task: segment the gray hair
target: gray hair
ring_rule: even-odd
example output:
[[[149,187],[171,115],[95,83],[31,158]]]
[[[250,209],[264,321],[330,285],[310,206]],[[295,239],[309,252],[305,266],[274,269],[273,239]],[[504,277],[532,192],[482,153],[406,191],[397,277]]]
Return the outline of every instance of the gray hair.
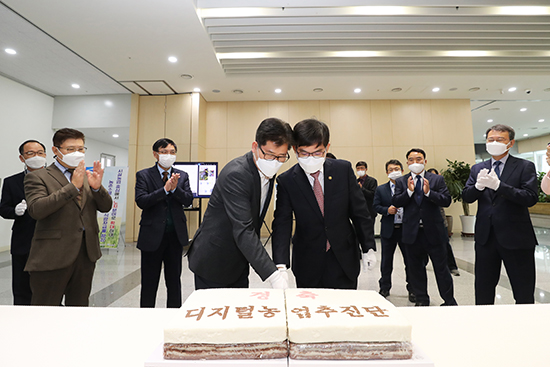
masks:
[[[509,134],[509,138],[510,140],[514,140],[515,136],[515,132],[513,128],[507,125],[501,124],[497,124],[487,129],[485,136],[487,137],[490,131],[508,132]]]

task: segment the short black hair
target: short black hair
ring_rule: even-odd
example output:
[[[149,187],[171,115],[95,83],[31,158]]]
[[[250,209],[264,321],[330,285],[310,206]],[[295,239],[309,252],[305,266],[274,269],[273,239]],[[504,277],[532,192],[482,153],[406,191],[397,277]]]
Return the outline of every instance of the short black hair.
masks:
[[[439,175],[439,174],[438,170],[434,168],[431,168],[426,171],[432,173],[433,173],[437,175]]]
[[[326,158],[337,159],[335,155],[333,153],[327,152],[326,157]]]
[[[85,141],[85,137],[83,133],[77,130],[70,128],[63,128],[61,129],[56,131],[52,139],[53,144],[54,146],[59,148],[63,143],[64,142],[69,139],[82,139],[84,143]]]
[[[44,144],[36,140],[34,140],[30,139],[32,140],[27,140],[20,145],[19,148],[20,155],[23,155],[24,153],[24,146],[28,143],[37,143],[41,145],[45,152],[46,149]]]
[[[312,118],[310,119],[306,119],[299,122],[294,126],[294,144],[296,147],[305,146],[316,146],[323,145],[327,147],[329,143],[330,135],[329,129],[326,124],[316,119]]]
[[[412,148],[406,153],[406,157],[408,160],[408,155],[409,157],[410,153],[415,152],[422,154],[424,159],[426,159],[426,156],[425,151],[419,148]]]
[[[509,138],[510,140],[514,140],[515,136],[515,130],[511,127],[507,125],[501,124],[497,124],[487,129],[486,132],[485,137],[487,138],[490,131],[508,132],[509,134]]]
[[[177,147],[176,143],[172,140],[168,138],[162,138],[160,139],[159,139],[154,143],[152,148],[154,152],[158,152],[160,148],[165,148],[169,145],[173,145],[177,153]]]
[[[391,159],[385,163],[385,169],[387,173],[388,167],[390,165],[396,165],[400,166],[401,170],[403,170],[403,166],[401,162],[399,160],[395,159]]]
[[[356,168],[362,166],[364,166],[367,170],[368,168],[368,166],[366,162],[364,161],[358,161],[356,164]]]
[[[287,143],[289,150],[292,145],[292,129],[290,125],[282,120],[277,118],[271,117],[263,120],[258,127],[256,131],[255,141],[257,142],[259,146],[263,146],[267,144],[268,141],[271,141],[278,147],[282,146]]]

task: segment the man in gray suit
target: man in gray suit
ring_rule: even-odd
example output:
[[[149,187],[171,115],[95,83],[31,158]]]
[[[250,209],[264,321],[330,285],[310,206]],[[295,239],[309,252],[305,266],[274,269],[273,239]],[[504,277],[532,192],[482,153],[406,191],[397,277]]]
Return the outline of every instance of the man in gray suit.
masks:
[[[188,255],[190,269],[195,273],[195,289],[220,288],[248,288],[249,264],[253,267],[263,281],[269,280],[274,288],[288,288],[288,276],[285,270],[279,271],[260,241],[260,229],[269,205],[273,189],[275,175],[282,164],[290,158],[288,151],[292,144],[292,130],[289,124],[277,118],[269,118],[262,121],[256,132],[256,137],[250,152],[229,162],[221,171],[211,196],[201,225],[194,236]]]

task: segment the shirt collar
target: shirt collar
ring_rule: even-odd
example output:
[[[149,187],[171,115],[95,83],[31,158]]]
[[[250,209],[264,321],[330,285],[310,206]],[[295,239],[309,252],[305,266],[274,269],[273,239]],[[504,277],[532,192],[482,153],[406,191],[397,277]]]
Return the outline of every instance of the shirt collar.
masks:
[[[423,178],[425,177],[425,173],[426,171],[424,170],[419,174],[418,175],[414,173],[415,172],[411,172],[411,177],[412,175],[413,180],[416,180],[416,176],[419,176],[417,175],[421,176]]]
[[[163,174],[163,172],[167,172],[168,172],[169,176],[170,176],[172,168],[171,166],[167,171],[165,171],[158,163],[158,161],[156,165],[159,172],[162,178]]]
[[[508,152],[504,157],[499,160],[499,161],[504,165],[509,157],[510,156]],[[493,166],[495,161],[496,161],[492,156],[491,158],[491,166]]]
[[[54,163],[57,168],[64,174],[67,170],[69,170],[70,169],[60,164],[57,159],[54,159]]]

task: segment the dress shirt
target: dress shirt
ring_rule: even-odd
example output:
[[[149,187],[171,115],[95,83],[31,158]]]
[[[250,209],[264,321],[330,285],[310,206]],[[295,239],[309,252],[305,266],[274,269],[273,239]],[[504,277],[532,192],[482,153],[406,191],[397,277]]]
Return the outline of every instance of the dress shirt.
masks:
[[[258,171],[260,178],[261,192],[260,213],[262,213],[268,193],[269,183],[270,183],[270,179],[266,177],[265,175],[258,170]]]
[[[504,169],[506,162],[509,156],[509,154],[506,154],[503,158],[499,160],[501,162],[500,169],[500,174],[501,176]],[[496,160],[495,159],[491,157],[491,169],[494,169],[494,164]]]
[[[168,180],[171,176],[172,171],[172,167],[169,168],[168,171],[165,171],[157,162],[157,167],[159,171],[162,180],[163,178],[163,172],[168,172]],[[167,196],[169,192],[163,187],[163,188],[165,192]],[[172,194],[175,190],[175,189],[170,191]]]
[[[419,174],[418,175],[412,172],[411,171],[411,176],[416,187],[416,176],[421,176],[423,180],[424,178],[425,170],[424,170]],[[412,197],[414,191],[412,191],[408,188],[408,184],[407,186],[407,190],[409,197]],[[429,189],[428,193],[424,193],[425,197],[429,197],[430,191]]]
[[[318,171],[320,172],[318,178],[318,180],[320,184],[324,195],[324,167],[323,167]],[[310,174],[305,173],[305,170],[304,172],[312,188],[313,188],[314,182],[314,177]]]
[[[403,208],[401,207],[396,209],[398,210],[394,216],[394,223],[396,224],[400,224],[402,223],[403,215]],[[394,183],[390,181],[390,185],[392,197],[395,193],[395,183]]]

